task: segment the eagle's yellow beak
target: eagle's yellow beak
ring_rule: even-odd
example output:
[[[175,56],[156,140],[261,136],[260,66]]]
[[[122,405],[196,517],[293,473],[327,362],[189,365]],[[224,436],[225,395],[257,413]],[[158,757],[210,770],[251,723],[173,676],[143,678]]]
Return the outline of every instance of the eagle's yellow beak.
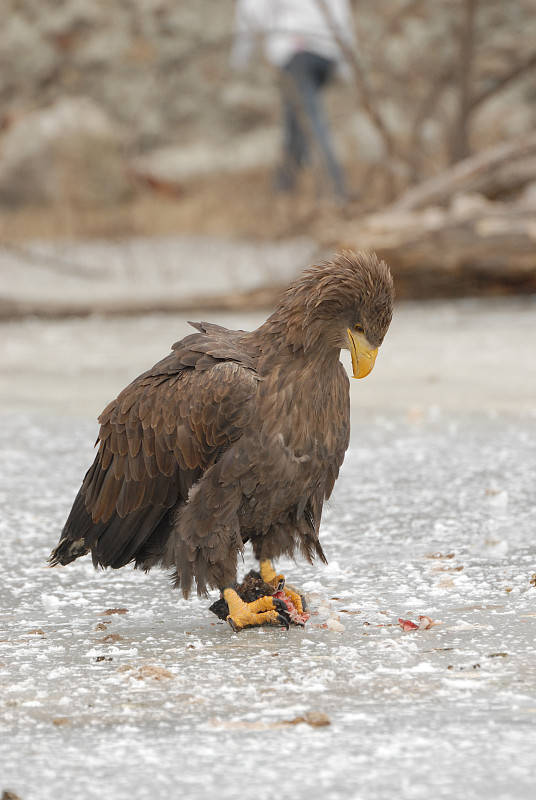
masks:
[[[347,329],[349,340],[353,371],[353,377],[357,379],[366,377],[373,369],[378,350],[378,348],[371,349],[363,334],[357,334],[349,328]]]

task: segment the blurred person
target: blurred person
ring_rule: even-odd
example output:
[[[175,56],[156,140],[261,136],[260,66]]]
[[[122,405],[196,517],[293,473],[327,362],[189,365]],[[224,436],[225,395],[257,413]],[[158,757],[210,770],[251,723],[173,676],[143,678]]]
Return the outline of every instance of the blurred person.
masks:
[[[355,48],[354,29],[349,0],[238,0],[236,7],[232,64],[238,68],[246,67],[261,38],[267,60],[280,70],[283,113],[283,159],[276,176],[276,188],[281,191],[291,191],[295,187],[299,171],[310,162],[310,140],[316,142],[338,200],[344,203],[348,197],[344,177],[334,152],[328,127],[320,99],[320,90],[334,78],[337,72],[348,79],[352,73],[345,57],[345,50]]]

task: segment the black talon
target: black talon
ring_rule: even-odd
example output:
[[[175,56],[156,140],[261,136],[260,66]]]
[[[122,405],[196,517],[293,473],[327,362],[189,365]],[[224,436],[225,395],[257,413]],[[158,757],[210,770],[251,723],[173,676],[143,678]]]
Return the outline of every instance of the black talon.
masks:
[[[302,604],[302,609],[304,613],[307,609],[307,605],[306,600],[304,596],[300,595],[301,602]]]
[[[290,626],[291,621],[287,606],[283,601],[278,598],[272,598],[277,611],[278,611],[278,619],[279,621],[283,620],[283,623],[288,630]]]
[[[277,591],[282,591],[285,585],[285,578],[283,577],[280,578],[277,588],[276,592]]]
[[[281,614],[278,614],[278,621],[282,626],[286,628],[286,630],[289,630],[290,625],[288,620]]]
[[[238,633],[240,629],[237,627],[233,619],[229,616],[228,616],[226,620],[232,629],[235,633]]]

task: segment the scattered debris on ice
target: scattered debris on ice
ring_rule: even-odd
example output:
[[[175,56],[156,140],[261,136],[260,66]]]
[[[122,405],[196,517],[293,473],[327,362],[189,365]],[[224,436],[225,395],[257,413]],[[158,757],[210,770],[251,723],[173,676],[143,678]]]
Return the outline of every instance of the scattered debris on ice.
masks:
[[[419,618],[418,624],[408,619],[399,618],[398,622],[403,631],[422,630],[426,630],[432,627],[443,624],[442,622],[433,620],[432,618],[426,615],[420,615]]]
[[[259,731],[286,728],[304,723],[312,727],[325,727],[330,725],[331,721],[327,714],[317,711],[310,711],[289,720],[280,720],[272,722],[254,721],[242,721],[224,722],[219,719],[212,719],[212,725],[216,727],[221,727],[234,730],[239,729],[254,731]]]

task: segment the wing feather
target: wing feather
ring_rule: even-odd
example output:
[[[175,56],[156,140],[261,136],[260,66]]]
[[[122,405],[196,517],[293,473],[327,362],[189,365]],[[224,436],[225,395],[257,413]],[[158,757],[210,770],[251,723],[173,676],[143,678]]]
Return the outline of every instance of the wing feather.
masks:
[[[199,479],[241,435],[252,414],[252,403],[259,381],[251,357],[239,351],[236,332],[205,324],[198,326],[198,332],[173,345],[173,352],[130,384],[107,406],[99,417],[100,427],[97,455],[83,482],[52,558],[53,563],[66,563],[91,549],[95,563],[105,566],[121,566],[131,560],[150,566],[158,561],[170,529],[169,510],[188,499],[190,489]]]
[[[85,509],[95,528],[94,556],[100,564],[126,563],[123,558],[131,555],[151,533],[150,522],[160,523],[163,513],[177,504],[179,500],[186,501],[191,487],[199,478],[240,435],[251,416],[251,402],[257,390],[258,378],[252,369],[232,361],[211,361],[209,369],[200,369],[200,354],[194,352],[196,368],[184,368],[182,364],[188,354],[181,352],[177,367],[177,356],[169,357],[154,368],[154,373],[145,373],[123,390],[116,400],[108,405],[99,418],[101,425],[98,441],[99,449],[94,463],[86,475],[81,490]],[[88,542],[91,538],[79,501],[67,521],[62,538],[70,537],[73,541],[83,527]],[[150,507],[158,507],[161,511],[152,515],[144,511]],[[130,542],[138,542],[133,552]]]

